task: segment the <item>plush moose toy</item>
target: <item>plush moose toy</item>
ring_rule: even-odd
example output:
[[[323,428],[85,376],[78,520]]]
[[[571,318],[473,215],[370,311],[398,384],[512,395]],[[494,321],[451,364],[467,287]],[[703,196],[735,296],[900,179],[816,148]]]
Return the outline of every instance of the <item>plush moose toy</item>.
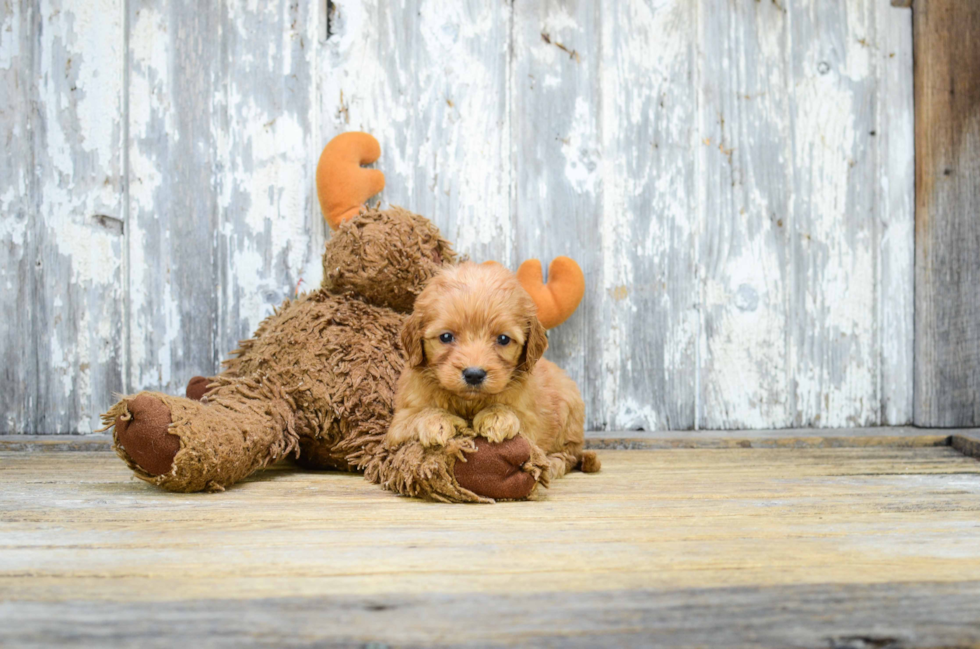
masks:
[[[368,480],[400,494],[454,502],[491,502],[495,499],[524,500],[548,479],[546,458],[521,436],[495,445],[460,435],[441,448],[425,448],[414,441],[389,450],[383,441],[392,416],[395,385],[405,363],[398,334],[420,291],[442,265],[455,263],[458,255],[429,220],[394,206],[384,211],[362,205],[385,186],[382,172],[360,167],[380,157],[378,141],[366,133],[348,133],[335,137],[324,149],[317,170],[318,195],[324,215],[334,231],[323,256],[324,277],[321,288],[284,302],[224,364],[224,372],[213,378],[194,377],[187,387],[187,399],[147,391],[121,399],[102,416],[106,429],[113,428],[114,449],[139,478],[173,492],[219,491],[290,454],[304,467],[363,471]],[[573,313],[584,292],[584,276],[573,260],[558,257],[551,265],[548,285],[542,283],[540,263],[533,259],[520,268],[521,283],[536,301],[543,326],[553,327]]]

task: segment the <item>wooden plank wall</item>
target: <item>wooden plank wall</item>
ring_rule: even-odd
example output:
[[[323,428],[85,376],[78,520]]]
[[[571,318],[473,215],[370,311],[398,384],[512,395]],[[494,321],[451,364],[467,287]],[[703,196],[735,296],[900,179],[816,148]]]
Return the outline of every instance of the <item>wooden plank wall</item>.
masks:
[[[0,4],[0,131],[6,154],[0,157],[1,433],[89,432],[114,392],[148,388],[180,393],[191,374],[213,372],[224,355],[285,297],[318,284],[325,228],[318,213],[312,179],[319,149],[342,130],[367,129],[381,140],[388,185],[381,199],[430,216],[473,259],[495,258],[514,268],[522,259],[567,254],[581,262],[589,282],[585,302],[571,320],[552,333],[550,354],[580,382],[592,429],[772,428],[903,424],[911,421],[913,397],[913,142],[911,17],[885,0],[457,1],[190,2],[186,0],[41,1]]]
[[[980,9],[980,3],[949,0],[916,0],[914,7],[916,134],[917,149],[916,182],[915,401],[913,418],[918,426],[980,426],[980,218]]]

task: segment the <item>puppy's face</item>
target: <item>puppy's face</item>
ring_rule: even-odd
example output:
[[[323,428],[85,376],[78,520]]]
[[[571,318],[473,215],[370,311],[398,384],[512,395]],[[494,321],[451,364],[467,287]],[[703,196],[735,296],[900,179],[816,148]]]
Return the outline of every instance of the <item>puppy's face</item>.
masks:
[[[547,348],[545,332],[536,317],[534,303],[513,275],[499,264],[465,264],[448,268],[431,280],[416,302],[415,309],[402,331],[402,341],[412,366],[426,369],[444,389],[464,398],[477,398],[502,392],[518,374],[529,371]]]

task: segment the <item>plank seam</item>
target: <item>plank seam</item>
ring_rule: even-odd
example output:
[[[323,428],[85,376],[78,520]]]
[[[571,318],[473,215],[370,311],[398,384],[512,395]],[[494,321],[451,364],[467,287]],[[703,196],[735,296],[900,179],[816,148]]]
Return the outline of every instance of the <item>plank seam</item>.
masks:
[[[123,16],[123,127],[122,167],[123,198],[122,215],[124,225],[123,236],[122,269],[123,291],[123,333],[124,339],[122,347],[123,391],[128,394],[133,391],[132,370],[132,337],[131,274],[131,242],[132,230],[130,217],[131,179],[130,154],[130,90],[131,68],[130,37],[130,0],[123,0],[122,6]]]
[[[872,337],[876,352],[872,360],[875,364],[874,379],[874,392],[876,400],[876,411],[874,421],[879,425],[883,424],[884,404],[882,369],[884,352],[881,331],[884,320],[883,314],[884,304],[880,288],[882,255],[881,251],[883,232],[881,221],[884,205],[881,178],[882,173],[881,164],[880,138],[884,137],[883,128],[881,93],[886,86],[885,75],[880,59],[880,52],[882,33],[879,22],[881,7],[876,1],[871,12],[873,36],[872,41],[876,46],[871,57],[876,90],[872,95],[873,106],[872,111],[872,129],[880,135],[872,138],[872,149],[871,154],[875,177],[872,213],[872,267],[873,271],[872,296],[874,306],[874,323]]]
[[[702,410],[701,396],[702,352],[701,346],[708,344],[704,337],[704,308],[705,274],[701,272],[702,257],[701,250],[701,241],[706,230],[706,190],[705,183],[698,180],[703,178],[703,172],[706,165],[706,147],[700,145],[704,129],[703,119],[704,99],[702,59],[703,47],[703,23],[702,19],[703,3],[698,1],[695,11],[695,28],[694,41],[696,50],[694,58],[695,62],[695,127],[692,131],[693,138],[692,147],[698,154],[694,157],[695,199],[695,209],[697,216],[696,241],[693,248],[695,283],[695,310],[697,318],[694,371],[693,427],[695,431],[700,430]]]
[[[40,234],[44,227],[41,218],[41,194],[37,172],[39,139],[38,116],[40,105],[38,82],[40,78],[39,42],[42,34],[42,21],[40,9],[35,3],[29,3],[30,21],[33,36],[30,40],[30,49],[29,53],[31,70],[30,89],[32,104],[29,109],[28,126],[30,130],[31,144],[30,150],[31,162],[28,191],[30,196],[28,204],[33,210],[35,225],[32,244],[28,249],[34,251],[33,258],[29,260],[29,267],[33,266],[35,272],[31,286],[32,307],[29,311],[30,336],[33,340],[30,353],[33,357],[34,383],[33,404],[28,404],[26,411],[26,419],[30,421],[32,430],[39,430],[41,421],[40,406],[42,399],[42,391],[39,348],[42,341],[37,326],[35,309],[40,303],[43,288],[42,283],[43,268],[40,260],[41,252],[39,248]]]

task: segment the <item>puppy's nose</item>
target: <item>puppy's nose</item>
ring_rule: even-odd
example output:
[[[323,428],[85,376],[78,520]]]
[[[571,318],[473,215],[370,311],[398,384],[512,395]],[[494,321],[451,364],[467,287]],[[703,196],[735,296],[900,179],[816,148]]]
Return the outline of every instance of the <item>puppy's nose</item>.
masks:
[[[485,380],[487,373],[483,368],[471,367],[463,370],[462,374],[467,384],[474,386],[481,384]]]

